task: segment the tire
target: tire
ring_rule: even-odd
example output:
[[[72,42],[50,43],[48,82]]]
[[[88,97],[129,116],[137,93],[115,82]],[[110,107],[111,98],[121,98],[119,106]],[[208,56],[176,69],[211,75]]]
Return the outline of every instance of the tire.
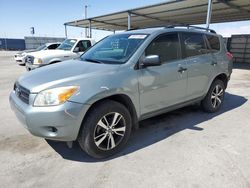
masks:
[[[222,80],[216,79],[211,85],[209,90],[206,96],[201,102],[201,106],[204,111],[210,113],[216,112],[220,109],[222,105],[224,100],[225,89],[225,85]]]
[[[110,100],[106,100],[99,103],[93,107],[87,115],[82,125],[81,129],[79,133],[78,140],[80,146],[86,153],[92,157],[97,158],[104,158],[108,157],[117,153],[124,147],[128,140],[130,136],[132,125],[131,117],[129,112],[125,106],[117,102]]]

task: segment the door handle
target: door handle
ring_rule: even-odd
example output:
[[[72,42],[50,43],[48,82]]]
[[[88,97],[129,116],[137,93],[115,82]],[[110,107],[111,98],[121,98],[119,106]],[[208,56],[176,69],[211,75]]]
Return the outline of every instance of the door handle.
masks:
[[[217,62],[214,61],[210,64],[213,66],[217,65]]]
[[[182,73],[186,71],[187,69],[188,68],[179,67],[179,68],[178,72]]]

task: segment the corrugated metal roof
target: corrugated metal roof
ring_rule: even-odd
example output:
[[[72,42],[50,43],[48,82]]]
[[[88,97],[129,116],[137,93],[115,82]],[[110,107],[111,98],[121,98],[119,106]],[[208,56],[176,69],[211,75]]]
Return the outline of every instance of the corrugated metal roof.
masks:
[[[206,20],[208,1],[206,0],[174,0],[166,2],[148,6],[128,10],[105,15],[90,18],[86,19],[77,20],[70,22],[64,24],[69,26],[84,27],[89,27],[89,20],[91,20],[91,25],[93,29],[112,30],[126,30],[128,27],[128,13],[131,13],[131,28],[133,29],[149,27],[158,26],[164,26],[172,24],[187,24],[191,25],[200,24],[205,24]],[[212,10],[212,14],[211,23],[216,23],[236,21],[250,20],[250,0],[213,0]]]

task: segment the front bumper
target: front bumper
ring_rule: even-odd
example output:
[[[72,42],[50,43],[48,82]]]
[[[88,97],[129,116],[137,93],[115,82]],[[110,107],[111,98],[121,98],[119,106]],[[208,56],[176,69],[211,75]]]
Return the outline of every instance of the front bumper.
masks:
[[[14,58],[16,62],[17,63],[21,65],[25,64],[25,57],[17,57],[19,56],[15,57]]]
[[[31,94],[30,99],[30,104],[26,104],[17,97],[14,91],[12,91],[9,98],[10,104],[12,109],[15,113],[20,122],[27,128],[30,133],[36,136],[42,137],[47,139],[63,141],[72,141],[76,140],[82,123],[83,118],[89,107],[89,105],[87,105],[71,102],[68,101],[61,105],[48,107],[34,107],[32,106],[35,94]]]

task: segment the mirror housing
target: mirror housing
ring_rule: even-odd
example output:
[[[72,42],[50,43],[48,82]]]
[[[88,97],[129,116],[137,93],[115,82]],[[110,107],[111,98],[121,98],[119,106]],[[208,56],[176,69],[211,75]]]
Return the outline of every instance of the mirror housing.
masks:
[[[159,55],[151,55],[144,57],[141,63],[142,68],[143,67],[154,66],[159,66],[161,65],[161,61]]]
[[[75,47],[73,51],[73,52],[78,53],[80,49],[78,48],[80,47]]]

